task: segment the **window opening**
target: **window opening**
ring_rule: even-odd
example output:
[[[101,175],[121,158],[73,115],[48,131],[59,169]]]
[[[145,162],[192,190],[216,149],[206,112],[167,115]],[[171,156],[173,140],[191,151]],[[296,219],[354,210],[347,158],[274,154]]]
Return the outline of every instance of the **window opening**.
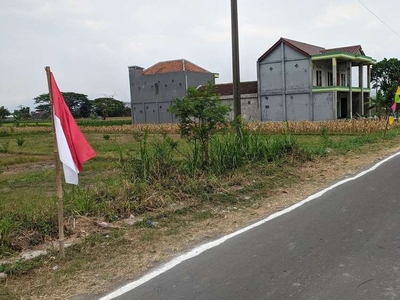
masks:
[[[333,73],[330,71],[328,71],[328,86],[333,86]]]
[[[316,73],[316,86],[322,86],[322,72],[321,70],[317,70]]]
[[[345,73],[341,73],[340,76],[340,86],[346,86],[346,75]]]
[[[159,87],[158,83],[155,83],[155,95],[158,95],[159,93]]]

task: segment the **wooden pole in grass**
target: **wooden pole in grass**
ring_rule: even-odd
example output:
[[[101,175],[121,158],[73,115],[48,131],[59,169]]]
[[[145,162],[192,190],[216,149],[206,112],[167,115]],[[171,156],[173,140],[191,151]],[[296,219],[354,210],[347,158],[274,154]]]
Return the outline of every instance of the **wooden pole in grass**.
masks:
[[[50,104],[50,112],[52,124],[53,144],[56,173],[57,199],[58,197],[58,216],[59,238],[58,240],[59,244],[59,251],[60,257],[65,257],[64,240],[64,229],[63,206],[63,196],[62,183],[61,164],[59,156],[56,136],[55,131],[54,117],[53,112],[54,112],[52,92],[51,83],[51,71],[49,66],[46,66],[45,69],[47,76]]]

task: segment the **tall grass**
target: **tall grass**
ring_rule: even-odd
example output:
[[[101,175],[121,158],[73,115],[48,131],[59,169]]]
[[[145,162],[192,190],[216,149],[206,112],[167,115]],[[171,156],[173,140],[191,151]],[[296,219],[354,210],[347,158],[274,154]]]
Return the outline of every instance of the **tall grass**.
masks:
[[[132,182],[139,181],[150,183],[155,180],[161,180],[176,170],[175,162],[173,158],[173,152],[176,150],[178,143],[171,138],[165,135],[161,137],[156,136],[149,142],[149,135],[148,131],[140,133],[135,133],[135,137],[139,143],[139,156],[134,152],[124,153],[120,152],[120,158],[118,162],[119,165],[126,175]]]
[[[214,136],[210,141],[208,159],[205,169],[200,154],[198,143],[190,143],[189,153],[183,154],[177,150],[178,143],[165,135],[161,138],[155,137],[151,141],[147,132],[135,136],[140,143],[140,148],[139,155],[132,153],[121,154],[119,163],[126,176],[132,181],[145,181],[150,183],[179,175],[195,176],[197,174],[209,173],[219,175],[236,169],[246,164],[254,162],[272,162],[283,158],[299,150],[295,137],[289,134],[279,135],[269,135],[253,133],[248,130],[243,126],[239,126],[237,134],[231,131],[227,131],[222,134]]]
[[[55,236],[57,229],[56,212],[50,206],[51,213],[48,211],[31,211],[27,210],[22,212],[12,212],[0,213],[0,257],[10,255],[13,251],[20,250],[28,246],[34,246],[43,242],[46,236]]]
[[[209,170],[216,174],[221,174],[238,168],[246,164],[257,162],[272,162],[283,158],[299,150],[295,138],[289,134],[277,135],[269,135],[252,133],[241,125],[236,133],[227,133],[223,135],[212,137],[210,148],[210,155]]]
[[[17,235],[19,231],[22,224],[20,222],[13,220],[12,216],[10,214],[8,215],[3,216],[5,217],[0,218],[0,255],[3,256],[8,256],[6,255],[12,253],[12,248],[13,240]]]

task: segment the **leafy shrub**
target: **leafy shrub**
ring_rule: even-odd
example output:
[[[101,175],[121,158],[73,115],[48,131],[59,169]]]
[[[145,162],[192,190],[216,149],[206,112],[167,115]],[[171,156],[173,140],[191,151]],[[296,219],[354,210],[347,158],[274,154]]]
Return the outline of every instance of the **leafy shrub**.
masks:
[[[22,147],[25,142],[25,138],[22,136],[18,137],[17,137],[16,141],[18,146],[21,147]]]
[[[169,110],[177,116],[180,122],[179,125],[182,137],[193,143],[194,147],[193,158],[196,162],[199,161],[203,170],[206,168],[209,163],[209,143],[211,138],[217,131],[219,125],[226,125],[227,114],[231,109],[227,106],[222,104],[216,90],[215,86],[209,83],[201,90],[190,88],[188,89],[187,94],[183,99],[175,99]]]

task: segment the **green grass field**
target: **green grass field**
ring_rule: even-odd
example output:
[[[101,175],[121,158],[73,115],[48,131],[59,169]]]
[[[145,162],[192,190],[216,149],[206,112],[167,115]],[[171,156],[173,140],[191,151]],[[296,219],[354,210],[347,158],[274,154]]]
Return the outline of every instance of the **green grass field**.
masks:
[[[128,120],[112,120],[106,121],[80,120],[81,125],[86,122],[89,127],[81,126],[86,137],[98,155],[84,165],[84,170],[80,175],[80,186],[64,185],[65,217],[78,214],[105,218],[110,221],[129,216],[130,213],[141,214],[163,208],[186,197],[196,201],[214,199],[224,202],[227,196],[221,197],[214,193],[220,181],[230,173],[217,174],[227,169],[222,168],[215,174],[201,174],[197,172],[185,175],[181,166],[191,152],[190,145],[176,134],[149,134],[145,149],[143,149],[143,135],[138,134],[137,128],[131,132],[111,132],[108,126],[119,126]],[[0,132],[0,257],[12,254],[19,247],[12,247],[12,241],[22,232],[39,232],[43,239],[47,236],[56,237],[56,218],[57,212],[53,141],[51,130],[35,131],[36,122],[27,131],[14,129]],[[358,150],[363,144],[376,142],[383,139],[382,133],[358,134],[347,133],[331,135],[323,132],[319,134],[301,134],[291,135],[289,152],[280,154],[288,145],[276,152],[277,158],[261,158],[249,164],[271,164],[270,169],[274,170],[273,164],[287,164],[286,156],[290,155],[292,160],[309,160],[332,152],[336,155]],[[250,151],[255,151],[254,159],[262,154],[256,149],[266,140],[286,138],[282,135],[272,134],[257,134],[262,138],[256,138]],[[177,143],[175,151],[164,142],[167,136]],[[386,140],[397,135],[399,129],[393,129],[387,134]],[[228,157],[236,162],[247,152],[238,152],[237,157]],[[217,145],[216,155],[228,155]],[[92,123],[97,123],[108,128],[107,132],[102,132],[102,128]],[[232,168],[237,169],[244,167],[243,163]],[[148,168],[148,174],[142,174],[143,168]],[[228,152],[235,151],[234,147],[228,146]],[[158,196],[152,198],[153,193]],[[222,140],[227,138],[221,135]]]
[[[47,298],[56,294],[61,295],[74,280],[85,283],[87,278],[94,278],[96,273],[111,272],[117,262],[126,265],[126,260],[132,260],[132,256],[148,262],[143,254],[153,253],[167,241],[167,248],[174,247],[177,242],[197,231],[199,226],[214,222],[220,223],[226,211],[241,209],[245,211],[269,202],[274,196],[292,185],[303,181],[300,170],[304,162],[311,161],[327,156],[328,160],[337,156],[364,152],[374,148],[392,146],[399,141],[397,137],[400,132],[397,127],[391,128],[384,139],[383,132],[361,134],[347,131],[330,133],[317,128],[313,134],[300,132],[270,133],[265,129],[245,134],[243,140],[238,141],[232,132],[218,134],[210,150],[213,165],[221,164],[220,168],[210,167],[206,170],[192,168],[193,147],[176,133],[176,126],[145,126],[115,125],[115,120],[99,122],[102,126],[80,126],[98,156],[85,163],[78,187],[64,184],[64,217],[68,226],[65,231],[67,238],[71,233],[71,219],[87,221],[102,220],[114,224],[132,214],[141,219],[135,225],[112,230],[103,229],[82,238],[80,243],[68,248],[64,259],[58,258],[55,249],[46,256],[27,261],[19,260],[12,264],[0,264],[0,271],[9,275],[4,290],[0,290],[0,298],[4,296],[8,299],[33,298]],[[25,127],[0,126],[0,259],[13,257],[27,247],[34,247],[46,241],[56,241],[58,233],[53,140],[50,126],[42,124]],[[147,140],[143,131],[146,127],[149,131]],[[58,271],[52,271],[50,265],[59,267]],[[126,274],[132,274],[131,267],[127,267]],[[135,259],[131,264],[140,265]],[[89,279],[86,288],[92,285]],[[283,128],[282,124],[271,124]],[[88,277],[84,274],[96,272]]]

